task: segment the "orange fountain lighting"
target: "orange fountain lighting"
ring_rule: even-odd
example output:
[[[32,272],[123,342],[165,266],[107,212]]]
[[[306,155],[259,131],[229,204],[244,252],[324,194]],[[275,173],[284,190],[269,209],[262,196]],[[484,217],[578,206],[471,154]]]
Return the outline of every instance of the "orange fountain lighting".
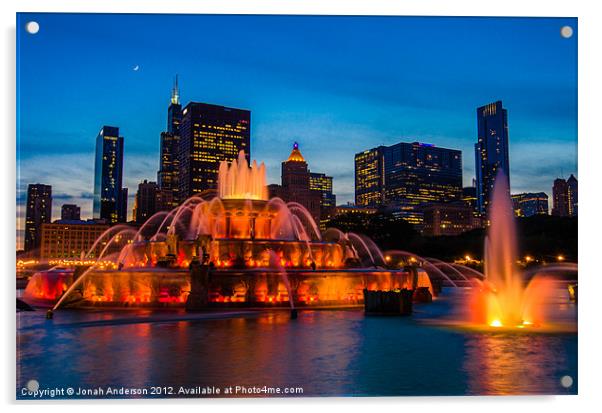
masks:
[[[480,288],[475,288],[470,303],[470,313],[475,323],[497,328],[509,328],[513,327],[522,328],[540,325],[544,317],[543,311],[544,301],[548,296],[552,287],[550,279],[534,278],[529,284],[524,283],[522,274],[515,264],[517,259],[515,227],[513,213],[506,180],[503,175],[498,174],[489,213],[491,222],[485,245],[485,254],[484,267],[485,279]],[[535,260],[532,256],[527,255],[524,260],[528,263]]]
[[[254,160],[250,168],[244,152],[240,151],[238,158],[229,165],[225,160],[220,163],[218,174],[218,194],[221,199],[237,199],[260,200],[268,200],[268,196],[265,166],[263,162],[259,165]]]

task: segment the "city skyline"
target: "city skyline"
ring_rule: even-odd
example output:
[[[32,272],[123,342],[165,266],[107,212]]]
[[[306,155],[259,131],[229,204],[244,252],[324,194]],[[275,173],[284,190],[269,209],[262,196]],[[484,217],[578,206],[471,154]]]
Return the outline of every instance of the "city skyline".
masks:
[[[533,19],[316,17],[302,20],[289,16],[170,16],[152,36],[146,23],[153,23],[153,16],[64,15],[24,14],[18,18],[39,20],[49,39],[19,37],[20,59],[25,62],[36,54],[64,53],[65,43],[83,44],[88,35],[94,37],[94,27],[110,16],[115,27],[132,23],[140,32],[120,45],[113,37],[100,42],[96,37],[78,59],[66,55],[66,70],[49,69],[52,80],[42,85],[25,69],[20,75],[18,141],[20,165],[17,199],[19,218],[23,218],[24,188],[29,183],[41,182],[53,185],[53,219],[57,218],[62,203],[76,203],[82,207],[82,217],[90,217],[92,176],[89,157],[93,150],[93,137],[104,123],[119,126],[125,139],[124,187],[130,188],[129,207],[131,211],[136,186],[145,179],[154,180],[158,169],[160,133],[165,130],[165,116],[174,74],[180,73],[181,102],[197,101],[250,109],[254,113],[251,140],[253,158],[267,162],[269,183],[279,182],[279,164],[286,158],[291,142],[298,141],[315,169],[332,176],[338,205],[353,200],[353,154],[374,146],[418,141],[461,150],[464,156],[463,180],[466,187],[474,176],[474,162],[470,162],[472,146],[476,140],[475,107],[500,99],[509,112],[512,192],[545,192],[550,195],[553,178],[576,171],[576,36],[563,40],[558,31],[566,23],[576,28],[576,19]],[[277,55],[290,57],[269,67],[259,46],[244,51],[243,56],[256,52],[247,69],[234,69],[224,54],[204,54],[203,60],[176,56],[168,64],[153,60],[147,42],[132,56],[123,56],[142,32],[155,39],[183,19],[200,19],[216,30],[220,23],[233,20],[249,31],[248,35],[266,42],[272,30],[285,30],[284,39],[277,40]],[[360,67],[342,73],[337,71],[355,58],[354,53],[367,43],[349,31],[348,19],[361,26],[386,35],[375,54],[399,38],[409,37],[454,62],[453,71],[435,68],[436,80],[421,71],[433,58],[415,45],[394,43],[407,59],[381,57],[370,67],[360,61]],[[473,35],[477,46],[486,42],[478,35],[497,27],[487,42],[497,46],[501,58],[520,52],[521,61],[488,68],[487,73],[468,80],[479,68],[473,65],[478,55],[491,53],[464,46],[453,56],[434,40],[440,35],[455,33],[459,26],[464,31],[451,39],[455,44]],[[343,32],[329,36],[330,42],[313,53],[325,66],[324,73],[306,72],[307,64],[296,70],[291,65],[306,57],[330,24],[339,24]],[[103,73],[89,67],[93,54],[112,47],[120,58]],[[396,73],[384,67],[389,58],[399,70],[401,63],[412,63],[410,73]],[[296,38],[296,31],[311,26],[314,30],[311,39]],[[75,110],[76,122],[62,120],[80,101],[89,104]],[[337,40],[345,46],[332,58],[324,57]],[[90,71],[107,91],[102,91],[80,71]],[[50,96],[64,114],[58,116],[55,107],[40,108]],[[233,81],[235,75],[256,81],[254,85]],[[230,82],[215,72],[227,65]],[[281,74],[271,81],[258,69]],[[224,40],[226,47],[234,45],[234,33]],[[120,103],[109,107],[105,102],[109,95]],[[330,85],[333,74],[342,75],[340,80]],[[77,30],[79,39],[65,39]],[[465,91],[455,84],[460,78]],[[418,34],[404,33],[414,27]],[[383,86],[394,86],[387,94]],[[410,88],[397,95],[403,85]],[[283,46],[287,39],[292,52]],[[282,95],[281,87],[291,88]],[[182,28],[184,35],[193,29]],[[336,152],[336,160],[328,157]]]

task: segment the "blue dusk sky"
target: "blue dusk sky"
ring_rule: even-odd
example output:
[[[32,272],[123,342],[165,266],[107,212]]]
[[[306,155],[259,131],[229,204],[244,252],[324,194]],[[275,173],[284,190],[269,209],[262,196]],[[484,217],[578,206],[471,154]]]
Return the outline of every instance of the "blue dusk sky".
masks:
[[[156,180],[160,133],[164,130],[173,77],[179,75],[182,104],[197,101],[247,109],[252,113],[251,142],[252,158],[266,162],[269,183],[280,182],[280,162],[287,158],[296,140],[312,171],[333,175],[338,204],[354,200],[354,154],[374,146],[417,141],[462,150],[465,186],[470,184],[474,175],[477,107],[500,99],[508,110],[512,193],[541,190],[551,195],[552,180],[577,171],[577,18],[481,18],[186,15],[54,14],[25,13],[17,16],[18,217],[21,230],[27,183],[45,183],[53,186],[53,218],[58,218],[62,203],[79,203],[83,218],[91,218],[95,137],[102,125],[117,125],[125,139],[124,186],[129,187],[131,209],[138,182],[144,179]],[[37,20],[41,30],[33,36],[25,31],[27,21]],[[569,38],[561,37],[561,27],[569,24],[575,33]]]

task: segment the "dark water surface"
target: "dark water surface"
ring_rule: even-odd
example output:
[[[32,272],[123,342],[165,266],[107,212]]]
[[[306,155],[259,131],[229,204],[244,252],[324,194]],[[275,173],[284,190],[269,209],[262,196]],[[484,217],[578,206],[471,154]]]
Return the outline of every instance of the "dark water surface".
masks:
[[[224,389],[231,386],[287,388],[301,387],[304,396],[455,395],[492,394],[575,394],[577,390],[577,333],[530,333],[480,332],[425,324],[450,313],[464,297],[462,291],[447,292],[433,304],[416,306],[414,317],[366,317],[361,310],[331,311],[300,311],[298,320],[290,320],[287,311],[255,312],[251,311],[219,312],[188,314],[183,311],[151,311],[147,310],[101,311],[58,310],[53,320],[45,320],[43,311],[17,313],[17,398],[33,399],[22,390],[31,379],[38,380],[41,389],[87,389],[108,388],[146,389],[147,395],[102,395],[98,397],[156,397],[149,393],[153,391],[173,392],[172,397],[187,397],[178,393],[181,387],[198,391],[206,386]],[[552,305],[559,318],[576,323],[576,306],[567,302],[563,295]],[[572,376],[573,384],[568,388],[561,386],[561,376]],[[260,392],[251,396],[266,396]]]

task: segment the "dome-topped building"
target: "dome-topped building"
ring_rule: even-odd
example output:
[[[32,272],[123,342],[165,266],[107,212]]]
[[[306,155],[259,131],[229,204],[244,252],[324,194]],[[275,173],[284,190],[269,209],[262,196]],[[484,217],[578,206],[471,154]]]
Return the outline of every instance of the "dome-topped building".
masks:
[[[296,142],[294,142],[293,147],[293,149],[286,162],[306,162],[299,149],[299,144]]]

